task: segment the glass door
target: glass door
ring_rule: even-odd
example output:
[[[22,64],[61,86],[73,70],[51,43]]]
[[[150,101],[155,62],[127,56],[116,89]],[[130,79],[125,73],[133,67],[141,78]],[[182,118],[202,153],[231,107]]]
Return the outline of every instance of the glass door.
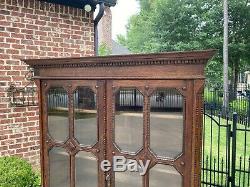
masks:
[[[107,81],[107,130],[108,134],[107,138],[108,146],[107,151],[109,160],[112,164],[112,169],[107,173],[106,180],[106,185],[114,187],[174,187],[186,187],[190,186],[189,178],[192,172],[188,172],[191,166],[191,159],[188,155],[191,148],[192,118],[187,116],[192,116],[192,108],[188,113],[186,109],[192,98],[191,86],[184,81],[179,80],[153,81],[139,81],[117,80],[117,81]]]
[[[43,92],[45,96],[43,99],[44,106],[43,125],[44,123],[43,136],[44,141],[43,147],[45,154],[44,160],[46,164],[45,165],[46,186],[53,187],[103,187],[104,179],[104,173],[99,166],[101,161],[104,160],[104,147],[103,143],[104,125],[105,119],[104,115],[105,107],[105,101],[103,101],[105,90],[105,81],[43,81]]]
[[[109,80],[105,81],[87,80],[68,81],[48,80],[42,82],[43,107],[42,114],[42,143],[44,170],[45,187],[52,187],[157,187],[166,187],[166,183],[169,187],[191,187],[191,163],[192,117],[192,85],[189,81],[175,80],[137,80]],[[109,166],[103,170],[103,165]]]

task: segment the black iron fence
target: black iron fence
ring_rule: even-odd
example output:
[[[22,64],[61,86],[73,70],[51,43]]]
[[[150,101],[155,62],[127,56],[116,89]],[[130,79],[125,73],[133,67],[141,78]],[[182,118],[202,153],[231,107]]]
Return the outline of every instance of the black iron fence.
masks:
[[[224,117],[223,111],[218,112],[219,110],[215,108],[213,104],[206,103],[205,108],[203,124],[203,131],[202,172],[202,186],[230,187],[249,187],[250,185],[250,121],[248,117],[240,119],[238,114],[229,112]]]
[[[248,120],[244,118],[250,118],[250,85],[244,84],[242,84],[237,87],[237,89],[235,93],[230,88],[229,91],[229,106],[228,111],[232,113],[232,112],[236,112],[238,115],[238,121],[241,123],[246,123]],[[208,104],[210,108],[213,108],[213,110],[220,112],[223,110],[223,89],[219,87],[216,88],[206,87],[204,93],[204,99],[206,103],[207,104]]]

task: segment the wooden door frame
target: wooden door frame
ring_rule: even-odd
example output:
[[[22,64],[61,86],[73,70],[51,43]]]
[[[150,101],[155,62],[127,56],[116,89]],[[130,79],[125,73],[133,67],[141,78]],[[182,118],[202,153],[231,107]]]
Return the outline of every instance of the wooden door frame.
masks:
[[[41,119],[40,127],[41,129],[40,134],[41,140],[41,154],[42,174],[42,183],[45,187],[49,186],[50,177],[49,176],[49,152],[52,148],[57,147],[61,147],[65,149],[68,153],[70,157],[70,187],[75,187],[75,158],[76,154],[80,151],[90,152],[97,158],[98,164],[98,187],[103,187],[105,182],[105,175],[99,166],[101,161],[105,159],[106,146],[105,141],[105,134],[106,112],[106,105],[105,94],[106,90],[105,81],[99,80],[67,80],[69,81],[61,80],[42,80],[41,83],[40,95],[41,101],[40,107],[42,112]],[[97,95],[97,116],[98,142],[92,147],[81,147],[74,136],[74,117],[73,94],[78,86],[85,86],[91,88]],[[68,97],[69,119],[69,136],[65,142],[59,142],[55,140],[49,135],[48,126],[47,95],[50,88],[53,87],[63,87],[67,91]]]
[[[192,108],[193,96],[193,80],[107,80],[107,129],[108,133],[107,139],[108,145],[111,145],[111,149],[108,149],[108,159],[112,164],[112,159],[114,155],[119,156],[124,156],[129,159],[144,160],[150,159],[151,161],[149,169],[153,167],[158,163],[174,166],[177,171],[183,176],[183,187],[191,187],[191,178],[192,158],[190,153],[192,150],[192,133],[193,125],[192,120],[193,112]],[[184,100],[184,108],[183,112],[185,116],[184,119],[183,130],[184,134],[183,143],[183,153],[174,159],[163,160],[156,158],[149,150],[149,141],[150,124],[149,120],[150,108],[150,95],[158,88],[173,88],[177,90],[183,96]],[[143,128],[143,149],[138,152],[137,155],[130,155],[124,152],[120,152],[114,144],[113,137],[115,110],[115,94],[120,88],[136,88],[144,95],[143,120],[144,121]],[[149,174],[148,170],[146,174],[143,178],[143,187],[149,187]],[[111,186],[114,187],[114,173],[111,171],[107,174],[112,176]]]

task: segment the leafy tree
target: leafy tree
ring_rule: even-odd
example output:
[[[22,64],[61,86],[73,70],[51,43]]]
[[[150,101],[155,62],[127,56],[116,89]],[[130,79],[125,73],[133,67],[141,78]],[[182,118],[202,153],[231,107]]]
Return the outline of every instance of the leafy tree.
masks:
[[[222,66],[223,32],[223,5],[221,0],[212,0],[208,1],[202,0],[140,0],[141,10],[139,14],[132,17],[127,27],[127,37],[125,38],[119,37],[118,40],[123,42],[130,50],[137,53],[140,52],[154,52],[171,51],[194,50],[198,50],[210,48],[218,49],[218,54],[214,60],[207,68],[208,75],[214,76],[214,74],[210,74],[213,69],[209,69]],[[236,90],[237,76],[239,72],[250,63],[250,8],[248,0],[229,0],[229,64],[232,71],[232,83],[234,86],[234,90]],[[221,73],[216,73],[218,80],[220,80]],[[220,72],[222,69],[218,69]]]
[[[109,48],[106,43],[101,43],[99,47],[99,56],[107,56],[111,54],[112,53],[112,49]]]

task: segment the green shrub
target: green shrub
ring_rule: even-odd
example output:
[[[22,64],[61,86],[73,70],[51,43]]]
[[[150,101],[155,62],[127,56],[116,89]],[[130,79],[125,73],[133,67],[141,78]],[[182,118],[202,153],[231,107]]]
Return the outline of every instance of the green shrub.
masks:
[[[204,100],[209,103],[214,103],[218,105],[222,105],[223,103],[223,97],[219,91],[212,91],[207,88],[205,88],[204,93]]]
[[[40,178],[38,174],[32,170],[32,166],[26,161],[18,157],[0,157],[0,187],[36,187],[40,186]]]
[[[248,104],[249,106],[249,101],[246,99],[242,99],[240,100],[235,100],[231,102],[230,101],[230,105],[233,111],[236,112],[240,115],[247,115],[247,113],[249,108]]]

